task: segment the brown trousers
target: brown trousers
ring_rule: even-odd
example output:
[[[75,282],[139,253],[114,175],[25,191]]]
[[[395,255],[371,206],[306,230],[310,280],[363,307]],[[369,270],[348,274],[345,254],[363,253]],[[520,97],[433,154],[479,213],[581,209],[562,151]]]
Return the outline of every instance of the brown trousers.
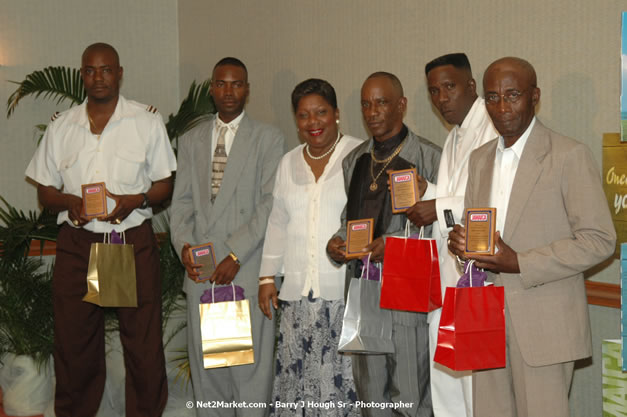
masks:
[[[81,300],[87,290],[86,278],[91,244],[103,241],[103,234],[93,233],[64,224],[60,230],[57,241],[57,252],[53,277],[54,328],[54,362],[56,377],[55,412],[57,417],[90,417],[96,414],[102,398],[106,379],[104,328],[104,309],[98,306]],[[167,402],[167,382],[162,337],[161,302],[161,285],[158,246],[149,220],[141,225],[126,231],[126,242],[134,245],[136,267],[138,308],[117,308],[121,340],[126,371],[126,417],[160,416]]]

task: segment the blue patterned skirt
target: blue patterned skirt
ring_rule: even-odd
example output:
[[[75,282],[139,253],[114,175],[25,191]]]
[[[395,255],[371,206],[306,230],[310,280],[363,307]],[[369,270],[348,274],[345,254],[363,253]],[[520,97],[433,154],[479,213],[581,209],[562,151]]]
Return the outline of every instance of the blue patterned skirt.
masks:
[[[297,301],[280,301],[280,330],[277,347],[276,370],[270,407],[271,415],[278,416],[338,416],[359,416],[359,410],[353,405],[357,398],[353,378],[350,357],[337,351],[341,331],[344,308],[344,300],[332,300],[314,299],[310,296]]]

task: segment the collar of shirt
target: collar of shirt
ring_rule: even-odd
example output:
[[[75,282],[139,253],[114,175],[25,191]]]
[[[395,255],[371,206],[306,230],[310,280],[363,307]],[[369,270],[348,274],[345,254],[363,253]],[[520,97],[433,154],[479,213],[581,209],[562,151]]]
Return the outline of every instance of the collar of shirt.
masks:
[[[127,105],[127,100],[121,95],[119,94],[115,109],[106,125],[112,124],[111,123],[124,118],[130,116],[132,117],[135,113],[131,107]],[[78,125],[83,127],[89,131],[91,131],[90,120],[89,122],[87,111],[87,106],[88,100],[87,98],[79,105],[85,110],[75,113],[72,119],[71,118],[72,122]]]
[[[213,129],[212,142],[212,153],[215,153],[215,149],[217,144],[217,140],[219,129],[222,127],[227,127],[227,131],[225,137],[225,150],[228,155],[232,146],[234,139],[240,124],[244,116],[245,112],[241,111],[243,112],[234,119],[228,123],[224,123],[216,113],[216,115]]]
[[[240,123],[244,116],[245,111],[241,111],[243,112],[234,119],[228,123],[226,123],[221,120],[217,114],[215,120],[216,121],[215,126],[216,130],[222,127],[227,127],[232,134],[235,135],[239,126]]]
[[[403,123],[402,128],[398,134],[382,142],[378,142],[373,137],[373,142],[374,152],[377,159],[385,158],[391,154],[403,140],[408,134],[408,129]]]
[[[532,129],[535,124],[536,119],[535,115],[531,122],[521,137],[510,147],[507,149],[511,149],[519,160],[521,156]],[[504,140],[502,136],[499,136],[497,147],[497,152],[504,152],[506,149],[504,145]]]

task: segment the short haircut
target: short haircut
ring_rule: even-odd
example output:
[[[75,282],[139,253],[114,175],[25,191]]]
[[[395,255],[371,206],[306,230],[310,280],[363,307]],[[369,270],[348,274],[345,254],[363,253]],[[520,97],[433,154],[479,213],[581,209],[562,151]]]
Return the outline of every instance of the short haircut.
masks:
[[[224,57],[217,62],[214,67],[213,69],[214,73],[216,69],[217,68],[221,66],[229,65],[238,67],[243,68],[246,74],[247,77],[248,74],[247,69],[245,65],[242,61],[237,58],[231,57]]]
[[[426,64],[425,69],[425,76],[434,68],[442,66],[451,65],[456,68],[460,69],[467,70],[470,75],[472,74],[471,67],[469,60],[465,53],[451,53],[438,57]]]
[[[373,73],[367,77],[367,81],[369,79],[381,77],[389,79],[392,83],[395,89],[397,89],[401,97],[404,97],[404,93],[403,88],[401,82],[396,75],[393,74],[388,72],[383,71],[379,71]]]
[[[96,51],[104,51],[106,50],[112,52],[116,59],[118,66],[120,65],[119,55],[115,48],[109,44],[100,42],[94,43],[88,46],[84,51],[81,57],[81,66],[84,58],[90,53]]]
[[[314,94],[321,96],[333,109],[337,109],[337,102],[335,90],[330,83],[322,79],[310,78],[298,84],[294,89],[291,96],[291,100],[294,114],[297,111],[298,105],[301,99],[307,95]]]

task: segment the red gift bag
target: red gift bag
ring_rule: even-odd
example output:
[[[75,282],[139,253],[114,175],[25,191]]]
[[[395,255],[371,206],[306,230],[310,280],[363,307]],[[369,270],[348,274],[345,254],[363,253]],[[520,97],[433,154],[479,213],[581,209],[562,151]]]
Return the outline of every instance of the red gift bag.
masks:
[[[419,239],[408,238],[410,228],[406,227],[405,238],[395,237],[387,237],[385,245],[380,303],[380,307],[388,309],[421,312],[427,312],[432,311],[442,306],[440,276],[437,246],[434,239],[422,239],[422,228]]]
[[[438,333],[438,338],[434,361],[456,371],[488,369],[506,367],[506,348],[504,302],[504,287],[489,286],[461,288],[447,287],[445,295]]]

